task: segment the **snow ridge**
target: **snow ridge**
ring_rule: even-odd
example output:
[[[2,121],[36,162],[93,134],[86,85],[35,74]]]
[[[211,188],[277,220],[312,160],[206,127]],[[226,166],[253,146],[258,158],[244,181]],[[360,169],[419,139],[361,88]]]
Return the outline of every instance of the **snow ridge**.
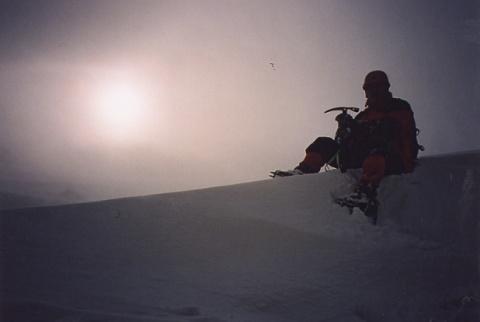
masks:
[[[480,318],[479,297],[478,236],[480,151],[468,153],[422,158],[413,174],[387,177],[379,190],[380,208],[378,224],[373,227],[359,210],[352,214],[332,202],[332,197],[352,191],[358,170],[343,174],[337,171],[269,180],[223,187],[61,206],[5,210],[0,213],[1,321],[329,321],[476,321]]]

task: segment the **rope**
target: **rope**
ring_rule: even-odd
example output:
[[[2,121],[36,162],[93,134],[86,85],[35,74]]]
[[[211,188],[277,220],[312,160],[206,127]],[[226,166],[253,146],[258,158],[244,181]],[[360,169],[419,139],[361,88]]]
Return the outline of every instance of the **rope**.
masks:
[[[324,166],[326,172],[330,171],[330,167],[329,167],[334,160],[335,160],[338,167],[340,163],[339,152],[338,150],[333,157],[325,164],[325,168]]]

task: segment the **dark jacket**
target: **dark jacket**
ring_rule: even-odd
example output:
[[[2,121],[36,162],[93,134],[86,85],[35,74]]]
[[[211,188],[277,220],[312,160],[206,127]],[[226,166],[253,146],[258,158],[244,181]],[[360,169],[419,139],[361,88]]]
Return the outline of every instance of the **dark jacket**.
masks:
[[[351,140],[346,148],[353,157],[347,168],[355,168],[360,166],[359,162],[363,160],[369,155],[381,155],[385,157],[386,163],[386,175],[413,172],[418,152],[418,145],[416,137],[416,126],[413,113],[409,103],[404,100],[392,97],[386,101],[384,105],[376,108],[368,107],[357,115],[352,130]]]

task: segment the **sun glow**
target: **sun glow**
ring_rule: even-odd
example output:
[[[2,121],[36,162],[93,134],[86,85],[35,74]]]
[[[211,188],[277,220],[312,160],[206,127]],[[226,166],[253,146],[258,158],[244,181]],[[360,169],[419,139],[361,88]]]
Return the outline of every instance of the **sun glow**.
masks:
[[[119,131],[127,130],[136,124],[140,117],[141,98],[139,95],[131,85],[126,83],[120,83],[118,84],[113,84],[104,90],[100,98],[101,110],[99,111],[103,116],[104,120],[109,123],[114,128],[118,128]]]
[[[142,88],[136,83],[126,78],[117,79],[109,79],[104,81],[95,89],[96,93],[94,100],[96,104],[93,104],[97,130],[104,138],[112,142],[127,143],[139,139],[146,120],[146,95],[142,92]]]

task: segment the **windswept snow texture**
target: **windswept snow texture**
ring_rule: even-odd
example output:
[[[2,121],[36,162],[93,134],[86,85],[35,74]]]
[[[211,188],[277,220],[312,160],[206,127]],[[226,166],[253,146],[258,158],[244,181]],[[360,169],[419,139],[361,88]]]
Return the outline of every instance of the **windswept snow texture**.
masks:
[[[1,212],[1,321],[337,321],[480,321],[479,294],[478,233],[480,166],[480,151],[462,154],[422,158],[415,173],[388,177],[378,191],[381,204],[378,224],[374,227],[359,210],[352,214],[332,202],[332,197],[350,192],[358,172],[342,174],[338,171],[277,179],[217,188],[62,206],[11,210]]]

